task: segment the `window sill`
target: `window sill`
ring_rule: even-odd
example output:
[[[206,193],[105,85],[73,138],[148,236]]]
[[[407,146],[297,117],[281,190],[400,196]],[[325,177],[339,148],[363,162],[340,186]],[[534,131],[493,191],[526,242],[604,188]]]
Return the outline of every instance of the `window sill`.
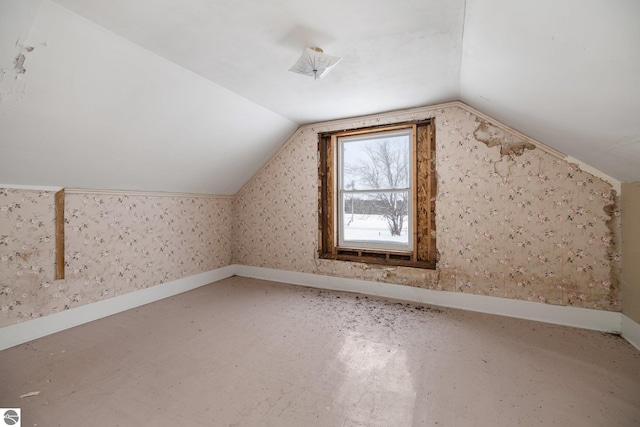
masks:
[[[411,255],[406,253],[382,252],[378,252],[366,250],[353,250],[341,249],[336,253],[319,253],[319,259],[328,259],[340,261],[358,262],[363,263],[389,266],[408,267],[436,270],[436,263],[432,262],[411,260]]]

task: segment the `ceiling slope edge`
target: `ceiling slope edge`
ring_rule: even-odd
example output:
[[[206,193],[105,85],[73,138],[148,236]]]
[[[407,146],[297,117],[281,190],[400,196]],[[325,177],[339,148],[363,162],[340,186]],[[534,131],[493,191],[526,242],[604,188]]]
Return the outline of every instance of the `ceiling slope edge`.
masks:
[[[374,118],[379,119],[384,119],[392,116],[418,114],[440,109],[454,107],[458,107],[466,111],[479,117],[504,131],[509,133],[533,145],[552,156],[576,165],[581,169],[597,177],[610,184],[619,196],[621,189],[621,182],[613,178],[591,166],[528,136],[510,127],[472,107],[461,101],[450,102],[414,108],[353,117],[309,124],[301,125],[280,147],[265,163],[261,168],[257,170],[245,184],[235,193],[234,197],[240,195],[277,157],[284,150],[304,131],[311,128],[322,127],[338,127],[341,125],[348,125],[352,122],[366,120]]]
[[[147,191],[125,190],[94,189],[62,187],[56,186],[22,185],[8,184],[0,184],[0,188],[16,190],[36,191],[45,192],[57,192],[63,189],[66,194],[96,195],[103,196],[118,196],[141,197],[175,197],[198,198],[233,199],[235,195],[197,193],[175,192]]]
[[[66,194],[82,194],[93,195],[116,196],[126,196],[149,197],[176,197],[199,198],[233,199],[235,195],[197,193],[175,192],[149,191],[121,190],[95,189],[72,188],[65,188]]]
[[[401,114],[418,114],[438,109],[453,107],[459,107],[489,122],[493,125],[522,139],[534,145],[545,152],[557,158],[576,165],[581,169],[611,184],[616,193],[621,195],[621,182],[591,166],[579,160],[565,154],[545,144],[533,139],[485,114],[461,101],[454,101],[450,102],[415,108],[341,119],[323,122],[301,125],[277,150],[241,187],[234,195],[222,195],[198,193],[186,193],[98,189],[65,188],[66,193],[71,194],[127,195],[132,196],[199,197],[234,198],[242,193],[277,157],[283,151],[305,130],[317,127],[333,127],[343,125],[348,125],[354,121],[365,120],[374,118],[380,119]],[[44,191],[60,191],[62,187],[4,184],[0,184],[0,188],[5,188]]]
[[[510,127],[487,115],[461,101],[457,101],[452,103],[480,117],[498,127],[524,140],[533,144],[538,148],[558,158],[573,164],[577,165],[580,169],[593,175],[612,185],[613,188],[619,196],[621,193],[621,182],[590,165],[551,147],[528,136]]]

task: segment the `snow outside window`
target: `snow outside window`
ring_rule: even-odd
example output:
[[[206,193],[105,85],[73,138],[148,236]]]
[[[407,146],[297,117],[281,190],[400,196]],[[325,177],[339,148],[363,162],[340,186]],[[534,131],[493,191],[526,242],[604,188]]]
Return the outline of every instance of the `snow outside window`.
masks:
[[[404,129],[360,135],[338,137],[338,202],[336,218],[339,242],[338,246],[342,248],[378,249],[413,252],[413,189],[412,185],[413,141],[413,128]]]

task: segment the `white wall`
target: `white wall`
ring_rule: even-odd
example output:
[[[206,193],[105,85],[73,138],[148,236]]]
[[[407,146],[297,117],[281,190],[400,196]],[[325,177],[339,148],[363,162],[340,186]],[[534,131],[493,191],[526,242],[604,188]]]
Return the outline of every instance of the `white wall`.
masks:
[[[1,86],[0,121],[2,140],[0,147],[0,183],[11,184],[218,194],[233,194],[295,129],[296,124],[114,34],[48,0],[40,1],[3,0],[0,4],[0,65],[6,72]],[[16,76],[14,59],[22,50],[14,45],[16,40],[34,50],[23,49],[25,73]]]

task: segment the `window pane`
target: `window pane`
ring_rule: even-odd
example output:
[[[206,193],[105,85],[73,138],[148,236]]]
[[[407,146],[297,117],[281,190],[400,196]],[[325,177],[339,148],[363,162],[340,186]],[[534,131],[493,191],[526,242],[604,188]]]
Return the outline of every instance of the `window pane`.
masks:
[[[406,190],[401,192],[359,193],[343,193],[343,211],[341,216],[343,235],[342,240],[344,244],[363,242],[390,245],[408,245],[409,241],[408,206],[409,194]]]
[[[348,190],[397,189],[409,187],[410,132],[403,131],[399,136],[397,131],[386,135],[382,134],[373,136],[368,136],[365,140],[361,137],[346,138],[342,141],[342,188]]]

